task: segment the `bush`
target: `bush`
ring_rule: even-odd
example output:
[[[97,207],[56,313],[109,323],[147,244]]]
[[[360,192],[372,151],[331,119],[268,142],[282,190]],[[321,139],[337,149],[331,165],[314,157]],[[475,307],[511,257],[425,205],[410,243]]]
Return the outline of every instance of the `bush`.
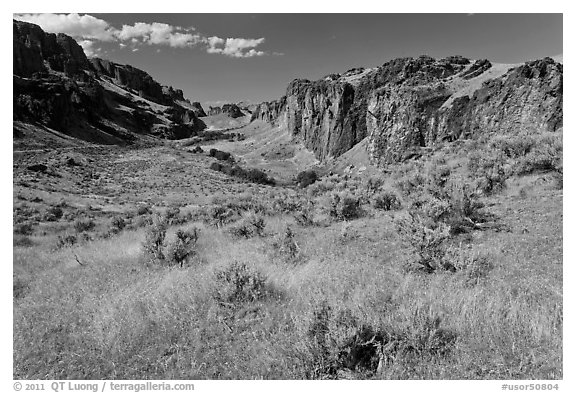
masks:
[[[197,252],[195,248],[199,237],[200,232],[199,228],[194,227],[191,231],[178,230],[175,235],[175,239],[167,246],[166,255],[166,259],[168,263],[183,266],[185,261],[187,260]]]
[[[166,234],[167,225],[164,218],[157,216],[154,220],[153,224],[148,228],[145,234],[145,239],[142,245],[145,254],[150,258],[150,262],[161,261],[165,260],[165,256],[163,251]]]
[[[112,228],[112,232],[117,233],[123,230],[126,226],[126,222],[123,217],[119,216],[115,216],[112,220],[111,224]]]
[[[24,222],[14,225],[14,232],[15,234],[24,235],[31,235],[34,231],[34,227],[32,223],[28,222]]]
[[[232,165],[224,163],[219,163],[215,162],[210,165],[210,169],[224,173],[230,176],[238,177],[239,178],[253,183],[269,185],[275,185],[275,180],[262,171],[254,168],[244,169],[238,165]]]
[[[95,226],[94,220],[90,219],[79,219],[74,222],[74,229],[79,233],[80,233],[92,230]]]
[[[222,305],[234,307],[239,304],[259,300],[265,297],[266,293],[265,277],[260,273],[250,268],[246,264],[235,261],[222,270],[216,272],[216,280],[217,284],[214,294],[215,299]]]
[[[523,157],[515,165],[515,172],[520,175],[527,174],[537,171],[563,173],[563,146],[561,133],[547,133],[536,138],[534,147]]]
[[[297,182],[300,188],[305,188],[314,183],[318,180],[318,176],[316,172],[312,170],[307,170],[309,171],[303,171],[298,174],[296,178],[296,182]]]
[[[335,192],[330,195],[329,208],[329,215],[334,218],[338,220],[350,220],[358,218],[361,214],[360,203],[359,199],[346,192],[338,193],[340,192]]]
[[[49,208],[48,208],[44,216],[44,220],[52,222],[53,221],[58,221],[63,215],[63,211],[61,207],[57,206],[53,206]]]
[[[77,236],[73,235],[65,235],[63,236],[58,236],[57,241],[56,248],[58,249],[75,245],[78,241]]]
[[[428,195],[423,198],[416,201],[412,207],[412,211],[424,218],[427,222],[429,227],[433,227],[439,223],[444,223],[450,227],[450,233],[454,235],[467,232],[472,229],[476,228],[477,224],[485,222],[488,215],[482,210],[484,206],[478,199],[478,194],[472,190],[467,184],[462,186],[453,184],[443,190],[445,191],[441,194],[437,194],[436,197]]]
[[[492,193],[505,187],[505,181],[509,178],[511,173],[509,167],[506,162],[506,158],[502,152],[491,150],[484,150],[471,153],[468,163],[468,168],[476,183],[476,188],[486,194]]]
[[[137,208],[137,215],[144,215],[151,214],[152,212],[151,207],[148,205],[142,205]]]
[[[387,211],[400,209],[401,205],[399,198],[393,193],[389,191],[380,191],[373,196],[372,201],[374,208],[383,210]]]
[[[265,220],[259,215],[254,214],[248,216],[242,220],[236,225],[229,228],[229,232],[235,237],[240,238],[250,238],[254,236],[264,236]]]
[[[225,206],[220,205],[217,205],[209,207],[205,220],[205,222],[218,228],[222,227],[232,221],[232,217],[234,216],[234,211],[229,208]]]
[[[440,270],[456,271],[455,267],[445,259],[446,243],[449,238],[449,227],[442,223],[433,228],[428,227],[423,219],[417,215],[409,212],[408,217],[402,218],[396,221],[396,228],[402,239],[412,250],[416,258],[415,263],[411,264],[407,266],[408,270],[415,270],[430,273]]]
[[[233,161],[233,159],[231,153],[222,151],[212,148],[209,152],[209,156],[215,158],[220,161]]]
[[[459,247],[451,247],[447,249],[445,258],[450,261],[454,268],[464,276],[465,283],[468,285],[476,285],[482,280],[486,278],[489,273],[494,267],[488,256],[478,253],[472,253],[471,251],[465,250]]]
[[[314,225],[314,206],[311,202],[306,205],[301,207],[301,209],[294,214],[294,218],[297,224],[304,226],[310,226]]]
[[[301,256],[300,252],[300,248],[295,240],[295,235],[293,231],[290,226],[287,226],[283,234],[277,236],[272,245],[281,255],[285,258],[286,262],[297,262]]]

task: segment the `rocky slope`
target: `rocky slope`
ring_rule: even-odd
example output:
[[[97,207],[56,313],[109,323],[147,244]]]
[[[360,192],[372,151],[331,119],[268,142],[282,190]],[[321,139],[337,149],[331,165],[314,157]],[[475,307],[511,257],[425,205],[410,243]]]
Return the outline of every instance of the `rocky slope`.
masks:
[[[374,69],[352,69],[343,74],[332,74],[318,81],[295,80],[289,84],[285,96],[281,100],[260,104],[251,119],[260,119],[287,127],[294,137],[299,139],[322,160],[340,156],[365,138],[370,162],[381,165],[406,159],[422,148],[439,142],[471,137],[486,132],[511,133],[546,130],[555,131],[562,127],[562,102],[563,66],[548,58],[513,67],[506,67],[491,64],[488,60],[471,61],[458,55],[437,60],[426,55],[421,57],[396,59]]]
[[[206,115],[198,102],[191,103],[184,98],[182,91],[161,85],[145,72],[134,67],[96,58],[88,59],[76,41],[67,35],[46,33],[37,25],[13,20],[13,73],[15,138],[21,134],[17,131],[23,123],[37,124],[39,129],[48,128],[89,142],[123,144],[136,142],[141,136],[177,139],[191,136],[204,128],[204,123],[197,117]]]

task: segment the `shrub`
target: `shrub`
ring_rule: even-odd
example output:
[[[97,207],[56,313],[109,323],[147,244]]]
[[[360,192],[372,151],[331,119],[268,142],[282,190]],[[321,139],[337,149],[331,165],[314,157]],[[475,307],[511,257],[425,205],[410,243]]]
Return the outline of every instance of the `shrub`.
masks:
[[[422,271],[426,273],[431,273],[437,270],[444,270],[455,271],[454,266],[444,258],[446,250],[446,243],[449,238],[449,227],[442,223],[433,228],[428,227],[426,221],[416,214],[409,212],[407,217],[402,218],[396,221],[396,228],[402,239],[412,250],[416,257],[415,263],[407,266],[408,270],[413,270]]]
[[[475,253],[461,248],[451,247],[446,250],[446,257],[458,272],[462,273],[466,284],[469,285],[476,285],[482,280],[486,278],[489,273],[494,267],[488,256],[479,253]]]
[[[161,217],[157,216],[154,220],[153,224],[148,228],[145,234],[145,239],[142,245],[145,254],[149,257],[151,262],[158,261],[162,261],[166,258],[163,251],[166,234],[167,225],[165,219]]]
[[[460,185],[453,184],[444,189],[443,193],[439,193],[435,196],[427,195],[413,203],[412,207],[412,211],[421,216],[431,228],[440,223],[447,224],[450,228],[450,233],[454,235],[467,232],[472,229],[476,228],[477,224],[485,222],[487,215],[482,209],[484,205],[478,200],[478,194],[467,185],[460,186]]]
[[[303,206],[300,210],[295,212],[294,217],[296,223],[302,226],[310,226],[314,225],[314,205],[311,203],[306,204],[308,205]]]
[[[387,211],[400,209],[401,205],[399,198],[393,193],[389,191],[380,191],[374,195],[372,201],[374,208],[383,210]]]
[[[44,220],[47,221],[56,221],[63,217],[63,211],[61,207],[57,206],[53,206],[49,208],[48,208],[44,216]]]
[[[195,227],[192,230],[186,231],[180,229],[176,232],[174,240],[167,246],[166,255],[166,259],[168,263],[183,266],[185,261],[196,253],[195,247],[199,237],[200,229]]]
[[[381,189],[385,182],[383,178],[379,177],[370,177],[367,181],[365,187],[368,195],[372,195],[376,193]]]
[[[395,184],[397,189],[405,196],[409,196],[416,193],[422,192],[427,181],[426,177],[419,171],[415,171],[405,175],[397,180]]]
[[[126,226],[126,222],[123,217],[119,216],[115,216],[112,220],[111,224],[113,233],[117,233],[123,230]]]
[[[58,236],[57,241],[56,248],[58,249],[75,245],[78,241],[77,236],[73,235],[65,235],[63,236]]]
[[[27,236],[15,236],[13,239],[13,247],[32,247],[35,243]]]
[[[259,236],[263,236],[264,235],[264,231],[266,224],[263,217],[259,215],[255,214],[254,214],[247,216],[247,221],[253,229],[254,233]]]
[[[275,180],[270,177],[264,172],[260,170],[254,168],[250,168],[243,173],[241,172],[236,176],[244,178],[249,181],[255,183],[260,184],[271,185],[275,185]]]
[[[74,229],[79,233],[80,233],[92,230],[95,226],[95,224],[93,220],[88,218],[86,219],[79,219],[74,222]]]
[[[30,235],[34,232],[34,228],[32,223],[28,222],[23,222],[14,225],[14,233],[17,234],[22,235],[26,235],[26,236]]]
[[[303,171],[298,174],[296,178],[296,182],[297,182],[300,188],[305,188],[314,183],[318,180],[318,176],[316,172],[312,170],[307,170],[309,171]]]
[[[151,216],[138,216],[140,217],[136,217],[133,224],[133,227],[138,228],[147,226],[152,224],[153,222],[153,220]]]
[[[222,151],[212,148],[209,152],[209,156],[215,158],[220,161],[233,161],[233,159],[231,153]]]
[[[346,192],[339,193],[335,192],[330,195],[329,208],[329,212],[330,216],[339,220],[350,220],[358,218],[361,214],[360,203],[359,199]]]
[[[299,258],[301,256],[300,252],[300,248],[295,240],[295,235],[293,231],[290,226],[287,226],[283,234],[277,236],[272,245],[274,246],[285,259],[288,262],[296,262]]]
[[[214,294],[215,299],[222,305],[229,306],[235,306],[242,303],[255,301],[264,298],[266,292],[265,277],[259,272],[250,268],[246,264],[235,261],[225,268],[216,272],[216,280],[217,284]]]
[[[534,147],[523,157],[515,164],[515,172],[521,175],[531,173],[536,171],[553,172],[562,173],[563,169],[563,154],[562,133],[547,133],[536,138]]]
[[[166,221],[168,225],[176,225],[183,224],[186,220],[181,217],[180,214],[180,208],[177,206],[172,206],[170,207],[169,207],[165,210],[164,215]]]
[[[234,216],[234,212],[230,208],[220,205],[211,206],[208,210],[205,220],[208,224],[214,225],[216,227],[221,227],[232,221],[232,217]]]
[[[151,214],[152,212],[151,207],[148,205],[142,205],[137,208],[137,215],[144,215]]]
[[[271,185],[275,185],[275,180],[262,171],[254,168],[244,169],[238,165],[232,165],[224,163],[219,163],[215,162],[210,165],[210,169],[224,173],[230,176],[234,176],[247,181],[259,184]]]
[[[490,142],[490,146],[494,149],[503,152],[506,157],[514,159],[522,157],[528,154],[535,144],[535,139],[532,135],[525,134],[513,136],[506,136],[498,135],[493,137]]]
[[[470,154],[468,164],[468,168],[471,174],[475,179],[477,189],[484,193],[489,194],[505,187],[505,182],[510,176],[510,171],[507,165],[505,156],[502,152],[491,150],[483,150],[481,151],[476,151]]]

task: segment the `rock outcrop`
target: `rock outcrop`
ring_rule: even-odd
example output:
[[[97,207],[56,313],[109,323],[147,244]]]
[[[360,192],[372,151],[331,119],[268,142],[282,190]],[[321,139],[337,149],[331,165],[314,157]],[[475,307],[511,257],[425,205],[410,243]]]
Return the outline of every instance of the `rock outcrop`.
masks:
[[[192,102],[191,104],[191,108],[194,112],[197,117],[205,117],[207,116],[200,102]]]
[[[37,123],[81,139],[101,143],[132,143],[138,134],[148,134],[164,138],[184,138],[194,135],[205,127],[197,114],[205,114],[199,103],[190,104],[184,97],[182,91],[168,86],[162,86],[147,73],[134,67],[96,58],[87,59],[81,47],[70,37],[63,34],[48,34],[36,25],[14,20],[13,82],[14,120],[29,123]]]
[[[428,56],[396,59],[374,69],[355,68],[342,74],[331,74],[317,81],[295,80],[289,84],[285,97],[278,101],[260,104],[252,116],[252,120],[258,119],[283,125],[321,160],[339,156],[366,138],[369,157],[373,163],[380,165],[403,160],[412,155],[415,150],[443,141],[472,137],[484,132],[514,133],[521,131],[556,130],[562,126],[562,65],[548,58],[497,73],[492,71],[493,64],[486,60],[471,61],[460,56],[452,56],[437,60]]]
[[[235,104],[225,104],[220,107],[214,107],[210,106],[209,109],[208,114],[211,116],[222,114],[224,114],[232,118],[236,118],[244,116],[244,114],[240,108]]]
[[[284,111],[286,103],[286,98],[285,96],[278,100],[268,102],[264,102],[254,107],[251,116],[251,121],[258,120],[262,120],[266,122],[272,123],[276,123],[281,115]]]
[[[13,73],[18,76],[29,77],[36,73],[41,72],[54,71],[63,72],[68,75],[76,75],[89,68],[88,60],[82,49],[75,40],[64,34],[59,34],[45,33],[39,26],[29,23],[13,21]]]
[[[449,107],[442,105],[453,94],[442,81],[424,85],[414,85],[386,86],[372,92],[368,106],[369,116],[367,121],[369,137],[368,149],[372,161],[378,164],[384,164],[401,160],[414,150],[421,147],[430,146],[439,141],[453,141],[457,139],[474,137],[487,132],[506,134],[525,132],[556,131],[562,126],[562,86],[563,66],[549,58],[533,61],[512,69],[499,78],[486,80],[471,97],[463,96],[455,99]],[[464,79],[468,79],[469,74],[465,74]]]

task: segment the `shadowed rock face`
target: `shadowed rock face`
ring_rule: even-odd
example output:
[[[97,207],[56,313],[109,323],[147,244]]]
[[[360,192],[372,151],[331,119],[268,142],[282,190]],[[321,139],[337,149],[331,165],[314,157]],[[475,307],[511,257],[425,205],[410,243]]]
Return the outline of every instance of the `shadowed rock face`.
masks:
[[[128,65],[122,65],[98,58],[87,59],[81,47],[70,36],[45,33],[40,27],[26,22],[13,21],[14,49],[13,53],[14,69],[13,83],[14,91],[14,120],[41,124],[81,139],[102,143],[128,143],[135,140],[134,134],[148,134],[164,138],[177,139],[191,136],[206,127],[196,114],[205,115],[199,103],[192,104],[184,98],[181,90],[161,85],[145,72]],[[154,111],[145,100],[138,100],[135,95],[162,106]],[[110,83],[123,89],[110,89],[106,83]]]
[[[221,106],[223,107],[214,107],[210,106],[208,114],[211,116],[222,114],[226,114],[228,116],[232,118],[236,118],[244,116],[244,114],[239,107],[235,104],[225,104]]]
[[[333,74],[318,81],[298,80],[291,82],[282,100],[261,104],[251,117],[274,123],[282,123],[320,159],[325,159],[343,154],[363,139],[368,137],[367,149],[373,163],[381,165],[406,159],[419,149],[441,141],[448,141],[475,136],[483,132],[513,133],[522,131],[556,130],[562,126],[562,65],[548,58],[527,63],[500,76],[486,81],[470,95],[454,98],[459,89],[473,83],[474,79],[491,69],[492,65],[488,60],[479,60],[473,63],[459,55],[437,60],[425,55],[418,58],[395,59],[373,70],[353,69],[341,75]],[[457,80],[460,85],[458,89],[453,82]]]
[[[264,102],[256,106],[253,111],[251,117],[251,121],[258,120],[262,120],[267,122],[272,123],[276,122],[282,112],[284,111],[286,102],[286,98],[285,96],[278,100],[268,102]]]
[[[38,72],[45,72],[49,70],[63,72],[69,75],[74,75],[79,73],[84,69],[88,69],[89,65],[88,61],[82,49],[75,40],[68,36],[63,34],[55,34],[45,33],[41,28],[36,25],[28,23],[14,21],[13,26],[13,71],[15,75],[29,77]]]

